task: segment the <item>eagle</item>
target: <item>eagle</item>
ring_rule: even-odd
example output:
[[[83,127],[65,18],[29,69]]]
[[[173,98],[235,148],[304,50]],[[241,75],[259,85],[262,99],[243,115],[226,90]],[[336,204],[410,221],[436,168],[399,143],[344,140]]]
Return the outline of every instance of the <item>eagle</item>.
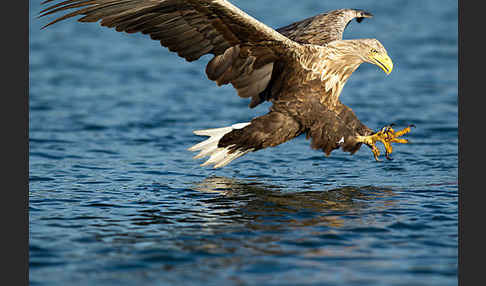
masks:
[[[244,12],[226,0],[66,0],[50,6],[40,12],[40,17],[67,10],[74,10],[49,22],[44,28],[65,19],[81,15],[80,22],[96,22],[120,32],[146,34],[171,51],[190,62],[210,53],[214,57],[208,62],[205,70],[207,77],[219,86],[229,84],[233,85],[239,97],[251,99],[248,107],[252,108],[266,101],[272,103],[267,114],[253,118],[250,122],[238,123],[225,127],[193,131],[197,135],[210,137],[187,150],[198,152],[194,159],[209,157],[201,166],[213,165],[213,168],[219,168],[248,153],[279,145],[302,134],[311,139],[311,148],[323,151],[327,157],[336,148],[353,155],[364,144],[371,148],[375,160],[379,161],[380,152],[375,143],[380,142],[384,145],[386,158],[391,159],[392,143],[409,143],[408,139],[398,138],[411,131],[412,125],[396,132],[391,124],[375,131],[363,124],[349,107],[341,103],[339,97],[346,82],[353,72],[363,63],[375,64],[387,74],[393,70],[393,63],[383,45],[376,39],[343,39],[343,33],[347,25],[354,19],[359,22],[374,15],[363,10],[353,9],[339,9],[317,15],[275,30]],[[47,0],[43,4],[55,1]]]

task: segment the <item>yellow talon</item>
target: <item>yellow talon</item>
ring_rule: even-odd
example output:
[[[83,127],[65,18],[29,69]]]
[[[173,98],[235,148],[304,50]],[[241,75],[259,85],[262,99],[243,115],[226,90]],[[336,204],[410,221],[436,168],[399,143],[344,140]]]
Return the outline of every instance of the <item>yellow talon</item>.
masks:
[[[400,143],[404,144],[409,143],[409,140],[403,139],[398,138],[410,132],[412,127],[416,127],[414,125],[410,125],[406,128],[395,132],[392,126],[385,126],[379,131],[371,135],[367,136],[358,136],[358,141],[364,143],[372,149],[373,154],[376,161],[381,161],[377,158],[380,154],[380,150],[376,147],[375,143],[378,141],[382,142],[385,148],[385,155],[387,159],[391,160],[390,154],[394,151],[393,150],[391,143]]]

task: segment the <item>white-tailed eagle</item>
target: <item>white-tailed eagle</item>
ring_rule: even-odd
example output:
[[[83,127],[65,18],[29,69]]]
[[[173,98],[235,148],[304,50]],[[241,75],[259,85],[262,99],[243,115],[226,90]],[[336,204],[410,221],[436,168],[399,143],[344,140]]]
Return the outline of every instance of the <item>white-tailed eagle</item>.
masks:
[[[231,83],[240,97],[252,99],[248,105],[252,108],[265,101],[272,102],[269,112],[248,122],[220,128],[194,131],[197,135],[210,136],[206,140],[190,148],[189,151],[199,151],[195,158],[210,157],[203,165],[212,165],[216,168],[224,166],[246,153],[278,145],[303,134],[311,139],[311,148],[323,150],[326,155],[339,148],[353,155],[363,143],[370,147],[377,161],[380,153],[375,144],[378,140],[384,144],[387,159],[392,152],[391,143],[409,143],[406,139],[397,138],[409,132],[411,126],[396,132],[389,125],[375,132],[360,121],[351,109],[340,102],[339,96],[350,75],[364,62],[375,64],[388,74],[392,71],[393,64],[382,44],[377,39],[363,39],[343,40],[342,35],[346,26],[355,18],[359,22],[373,15],[362,10],[342,9],[318,15],[275,30],[255,19],[225,0],[68,0],[50,6],[40,12],[42,16],[71,9],[75,10],[56,19],[43,27],[74,16],[83,15],[77,20],[83,22],[100,22],[102,26],[113,28],[120,32],[148,34],[154,40],[160,41],[161,45],[189,61],[194,61],[207,54],[215,55],[206,66],[206,73],[209,79],[220,85]],[[54,1],[48,0],[42,4]]]

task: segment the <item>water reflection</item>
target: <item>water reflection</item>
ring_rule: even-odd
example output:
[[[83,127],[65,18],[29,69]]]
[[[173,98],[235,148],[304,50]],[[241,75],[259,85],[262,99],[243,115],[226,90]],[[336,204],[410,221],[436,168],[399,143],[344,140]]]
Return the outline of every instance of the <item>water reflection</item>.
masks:
[[[130,222],[133,226],[154,228],[161,232],[183,235],[189,231],[193,235],[198,233],[202,235],[245,231],[267,231],[274,232],[291,231],[297,228],[320,227],[324,230],[342,228],[348,228],[376,225],[377,217],[381,217],[388,211],[392,211],[397,199],[396,192],[390,189],[370,186],[357,187],[349,186],[333,189],[327,189],[320,191],[290,190],[284,187],[266,184],[253,180],[246,180],[223,177],[208,177],[202,181],[193,183],[186,189],[171,189],[167,185],[161,186],[159,190],[154,190],[156,194],[165,193],[156,200],[137,202],[137,215],[130,215]]]
[[[206,193],[218,193],[222,195],[204,201],[209,209],[216,211],[223,217],[230,215],[246,222],[248,227],[252,229],[261,229],[274,230],[292,227],[300,227],[316,225],[326,225],[334,227],[340,227],[344,225],[347,218],[353,219],[359,216],[364,211],[379,211],[391,207],[394,203],[394,191],[389,189],[370,186],[358,187],[350,186],[320,191],[288,191],[278,186],[265,184],[255,181],[246,181],[224,177],[209,177],[202,181],[194,184],[193,190]]]
[[[129,221],[129,233],[123,236],[116,232],[111,234],[104,229],[104,236],[115,236],[125,243],[131,244],[130,238],[141,246],[142,259],[159,260],[164,264],[172,255],[179,258],[181,266],[190,263],[200,264],[199,259],[207,260],[216,265],[239,265],[241,259],[245,260],[258,255],[291,255],[302,258],[331,257],[349,257],[357,246],[355,239],[362,235],[387,236],[387,224],[380,220],[387,211],[393,207],[397,198],[396,191],[371,186],[357,187],[351,186],[320,191],[290,190],[284,186],[271,185],[252,180],[246,180],[223,177],[209,177],[199,182],[194,182],[187,188],[183,189],[160,185],[153,192],[160,195],[158,200],[139,202],[136,216],[131,213]],[[189,254],[180,258],[181,253]]]

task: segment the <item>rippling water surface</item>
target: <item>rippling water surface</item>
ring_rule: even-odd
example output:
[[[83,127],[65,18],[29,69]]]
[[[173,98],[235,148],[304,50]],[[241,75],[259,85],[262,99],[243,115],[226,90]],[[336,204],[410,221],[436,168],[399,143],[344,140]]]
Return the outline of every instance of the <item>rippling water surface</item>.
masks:
[[[384,44],[395,64],[393,73],[387,76],[376,67],[365,63],[354,73],[343,90],[341,100],[352,108],[366,125],[376,129],[393,122],[400,126],[413,123],[418,127],[408,136],[414,144],[395,146],[394,161],[375,162],[369,149],[363,146],[354,156],[336,150],[327,159],[321,152],[310,150],[308,141],[301,137],[277,147],[246,155],[221,170],[201,168],[186,149],[200,140],[191,130],[218,127],[245,121],[267,112],[268,104],[249,110],[248,101],[237,97],[231,87],[219,88],[205,77],[204,68],[210,56],[189,64],[142,35],[121,34],[97,25],[68,21],[40,31],[48,19],[36,19],[40,4],[32,0],[30,10],[30,283],[34,285],[457,285],[458,212],[457,31],[457,1],[277,1],[247,1],[232,2],[274,28],[328,10],[347,7],[367,9],[376,16],[360,24],[353,22],[345,33],[346,38],[377,38]]]

